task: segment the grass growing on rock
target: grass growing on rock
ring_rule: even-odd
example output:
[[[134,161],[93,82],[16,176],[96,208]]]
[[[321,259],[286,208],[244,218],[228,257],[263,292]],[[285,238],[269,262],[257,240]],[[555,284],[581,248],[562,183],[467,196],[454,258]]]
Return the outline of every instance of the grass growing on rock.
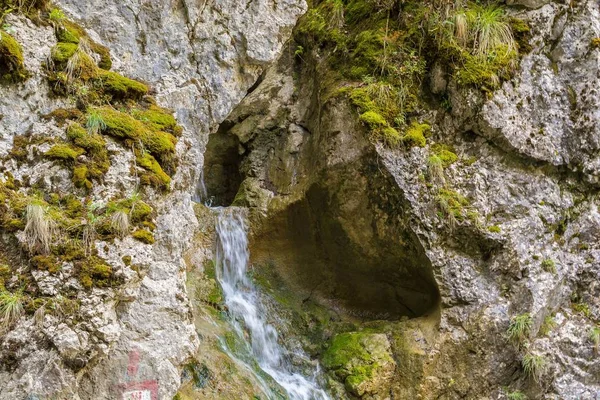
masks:
[[[508,339],[517,344],[522,344],[529,337],[533,323],[533,319],[529,313],[524,313],[516,316],[511,319],[509,327],[507,332]]]
[[[70,121],[66,136],[71,143],[59,143],[45,155],[51,159],[67,162],[73,173],[73,181],[76,187],[91,190],[94,182],[101,180],[110,167],[110,159],[103,136],[109,136],[121,143],[127,149],[133,151],[135,158],[133,169],[141,184],[165,190],[170,188],[171,176],[176,172],[177,162],[174,149],[182,130],[170,110],[159,107],[153,99],[147,96],[150,88],[145,84],[108,70],[111,66],[108,50],[91,40],[83,28],[65,19],[64,15],[54,9],[55,18],[48,20],[54,27],[58,43],[52,50],[51,61],[47,66],[48,78],[56,95],[72,97],[77,106],[78,113],[62,110],[49,114],[63,124]],[[100,61],[97,65],[94,61],[99,55]]]
[[[308,13],[299,21],[295,37],[304,58],[317,51],[326,59],[334,76],[325,83],[324,96],[347,95],[351,102],[360,111],[360,118],[369,129],[371,138],[393,146],[399,143],[398,137],[389,129],[393,129],[411,145],[422,146],[424,142],[420,136],[414,136],[410,121],[423,107],[423,84],[432,65],[439,63],[459,85],[476,87],[487,92],[498,88],[502,81],[511,77],[518,63],[520,47],[525,47],[528,27],[525,22],[507,17],[502,4],[496,2],[478,3],[456,2],[452,5],[438,2],[347,0],[312,0]]]
[[[547,361],[543,356],[528,352],[523,356],[521,364],[522,364],[523,370],[527,376],[533,379],[538,383],[546,369],[547,365]]]

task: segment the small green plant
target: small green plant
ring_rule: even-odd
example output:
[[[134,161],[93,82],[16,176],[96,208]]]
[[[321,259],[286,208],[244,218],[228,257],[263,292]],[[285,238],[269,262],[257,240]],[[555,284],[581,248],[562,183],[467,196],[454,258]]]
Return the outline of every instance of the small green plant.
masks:
[[[545,371],[546,367],[546,361],[543,356],[534,354],[530,352],[523,356],[522,362],[522,366],[525,373],[528,377],[533,378],[538,383]]]
[[[573,303],[572,305],[572,309],[576,312],[583,315],[587,318],[590,318],[591,314],[591,311],[588,304],[581,302],[577,303]]]
[[[539,333],[543,336],[547,336],[549,332],[556,327],[556,322],[553,316],[549,315],[545,317],[544,321],[541,326],[540,329]]]
[[[507,393],[507,398],[510,400],[527,400],[527,396],[523,393],[521,391],[515,390],[517,391]]]
[[[492,233],[500,233],[501,231],[501,230],[500,226],[496,225],[493,225],[488,227],[488,231]]]
[[[59,25],[64,21],[66,17],[64,13],[59,9],[57,8],[53,8],[49,13],[49,17],[50,22],[58,26]]]
[[[542,261],[541,266],[543,270],[550,273],[555,274],[557,273],[556,264],[554,260],[550,259],[544,259],[546,260]]]
[[[3,289],[0,293],[0,331],[7,331],[13,323],[17,321],[24,312],[23,301],[23,296],[22,292],[11,293]]]
[[[106,124],[101,114],[94,109],[90,109],[87,115],[86,126],[87,131],[91,134],[98,134],[101,130],[106,129]]]
[[[445,185],[446,182],[444,172],[443,163],[440,157],[436,155],[432,155],[428,157],[427,162],[428,170],[431,180],[440,184]]]
[[[82,239],[86,257],[87,256],[91,255],[93,251],[93,247],[95,242],[98,235],[97,230],[97,226],[100,220],[100,218],[95,214],[96,210],[100,207],[96,204],[91,204],[88,208],[87,213],[87,217],[84,222]]]
[[[302,55],[304,54],[304,47],[299,45],[296,49],[294,53],[294,56],[298,57],[302,59]]]
[[[528,312],[523,314],[512,317],[509,327],[507,331],[507,335],[510,340],[516,343],[522,343],[528,338],[530,334],[533,321],[531,316]]]
[[[599,353],[600,343],[600,326],[596,326],[592,328],[591,329],[589,335],[590,339],[592,342],[594,346],[594,351],[597,355]]]

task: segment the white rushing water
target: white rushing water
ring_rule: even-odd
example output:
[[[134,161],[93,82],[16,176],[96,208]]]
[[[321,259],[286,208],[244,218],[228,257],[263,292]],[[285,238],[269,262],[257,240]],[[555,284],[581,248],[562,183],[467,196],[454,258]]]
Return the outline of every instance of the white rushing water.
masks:
[[[284,389],[291,400],[329,400],[329,396],[317,385],[314,378],[310,379],[295,371],[293,367],[286,360],[286,350],[278,343],[278,334],[275,328],[266,322],[265,316],[266,311],[261,302],[256,288],[248,275],[248,267],[249,257],[247,233],[244,217],[240,209],[233,208],[226,208],[219,211],[216,228],[218,239],[216,259],[217,263],[217,277],[222,287],[226,305],[234,326],[240,334],[245,330],[249,334],[251,347],[253,355],[261,369],[269,375]]]

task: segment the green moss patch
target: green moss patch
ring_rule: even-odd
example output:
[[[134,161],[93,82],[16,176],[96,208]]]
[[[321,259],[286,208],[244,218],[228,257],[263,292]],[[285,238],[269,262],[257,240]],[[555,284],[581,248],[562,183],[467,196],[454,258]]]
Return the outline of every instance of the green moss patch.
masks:
[[[182,128],[178,125],[176,120],[172,114],[172,111],[159,107],[155,105],[151,105],[148,109],[136,109],[132,110],[132,116],[152,127],[154,130],[168,132],[178,136],[182,133]]]
[[[431,129],[430,125],[426,124],[422,124],[417,122],[413,122],[406,131],[405,135],[402,137],[402,141],[410,147],[416,146],[419,147],[425,147],[426,143],[426,136]]]
[[[115,283],[113,277],[113,273],[112,269],[105,261],[98,257],[93,256],[83,261],[77,262],[75,265],[79,272],[80,281],[83,286],[88,289],[94,286],[101,287],[105,287],[110,286]]]
[[[21,46],[19,44],[11,35],[4,31],[0,30],[0,82],[9,83],[20,82],[26,80],[29,76],[29,74],[25,67]]]
[[[322,359],[323,365],[328,369],[334,372],[336,376],[344,382],[346,389],[356,396],[363,396],[369,385],[369,381],[374,380],[391,366],[393,371],[394,362],[389,351],[389,344],[385,335],[362,332],[351,332],[336,335],[332,340]]]
[[[458,161],[458,157],[451,146],[439,143],[431,145],[431,150],[434,155],[438,157],[441,163],[443,168],[447,168],[451,165]]]
[[[152,233],[146,230],[141,229],[136,231],[132,234],[133,238],[143,243],[148,244],[153,244],[155,241],[154,237]]]
[[[66,161],[70,161],[72,162],[76,160],[78,156],[82,155],[85,151],[83,149],[73,146],[65,144],[57,144],[45,153],[45,156],[51,159]]]
[[[129,98],[138,99],[147,94],[149,90],[148,86],[140,82],[130,79],[111,71],[102,71],[99,78],[105,92],[109,93],[115,97],[121,99]]]

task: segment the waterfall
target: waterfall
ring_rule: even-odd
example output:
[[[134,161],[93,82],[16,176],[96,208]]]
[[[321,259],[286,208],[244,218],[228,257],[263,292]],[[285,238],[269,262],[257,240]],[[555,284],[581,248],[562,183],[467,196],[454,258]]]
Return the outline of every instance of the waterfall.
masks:
[[[329,396],[316,384],[314,378],[310,379],[295,371],[293,367],[287,360],[286,351],[278,341],[278,334],[275,328],[266,321],[265,316],[267,311],[261,302],[259,294],[248,274],[249,255],[247,233],[244,216],[241,210],[233,207],[219,210],[216,227],[218,240],[216,257],[217,265],[217,278],[222,288],[226,305],[235,329],[240,333],[247,332],[250,338],[249,343],[253,355],[261,369],[269,375],[284,389],[291,400],[329,400]]]

